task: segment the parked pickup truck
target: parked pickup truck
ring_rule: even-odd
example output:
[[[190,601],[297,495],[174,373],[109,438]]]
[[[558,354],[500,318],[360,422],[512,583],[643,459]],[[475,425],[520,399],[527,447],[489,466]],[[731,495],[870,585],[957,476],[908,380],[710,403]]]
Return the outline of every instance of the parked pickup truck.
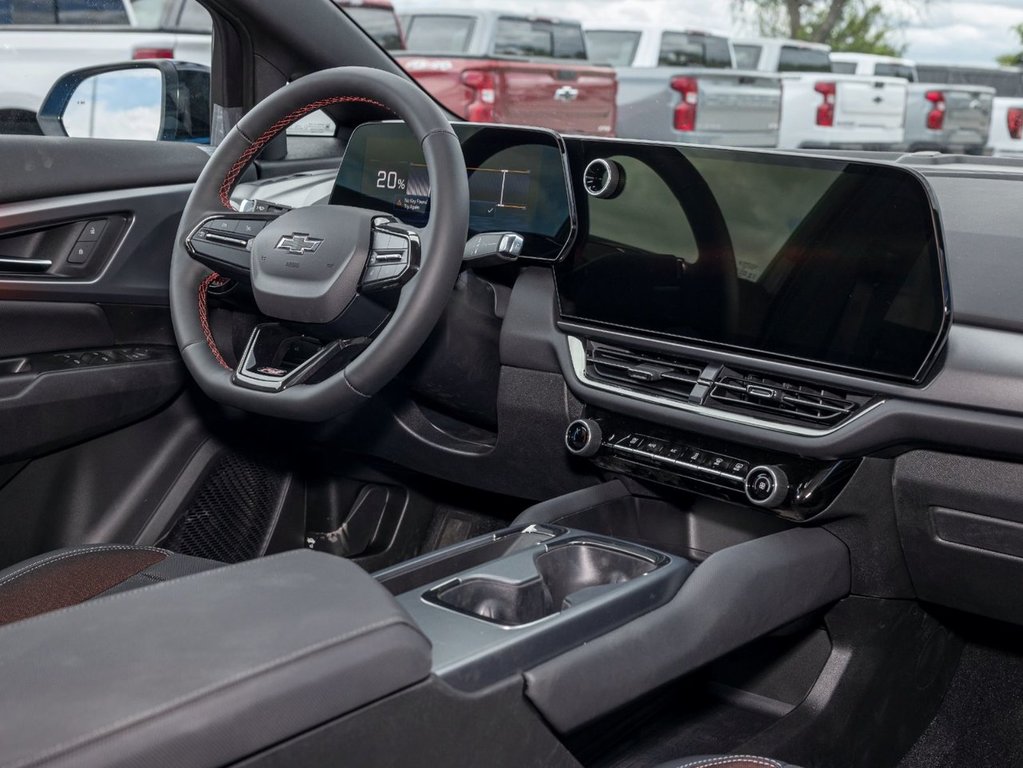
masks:
[[[0,133],[40,134],[35,115],[43,99],[56,79],[69,70],[94,64],[112,63],[135,58],[174,58],[208,65],[212,54],[209,14],[193,0],[91,0],[87,3],[77,0],[33,0],[32,4],[12,0],[0,0]]]
[[[903,145],[907,87],[907,80],[896,77],[866,77],[832,72],[829,46],[794,40],[756,38],[733,41],[738,67],[782,74],[783,105],[778,147],[783,149],[802,148],[869,149],[877,150],[896,149]]]
[[[466,120],[541,126],[567,133],[609,136],[614,134],[616,86],[614,69],[589,63],[582,28],[576,21],[521,16],[497,11],[446,9],[431,6],[429,10],[417,11],[402,17],[408,50],[394,53],[398,62],[440,102]]]
[[[778,144],[781,113],[781,87],[778,77],[736,70],[731,43],[726,37],[701,32],[647,27],[593,26],[585,31],[591,60],[613,64],[618,82],[616,134],[620,137],[750,147],[773,147]]]
[[[934,84],[939,84],[942,89],[960,87],[976,93],[982,88],[994,88],[990,109],[990,128],[986,150],[988,154],[1011,157],[1023,157],[1023,71],[1014,67],[959,66],[920,64],[917,68],[921,80]],[[986,103],[986,98],[979,97],[981,104]]]
[[[847,53],[832,53],[833,71],[864,76],[889,75],[904,78],[908,83],[905,131],[903,144],[898,149],[909,151],[937,151],[953,153],[980,154],[988,152],[994,90],[981,84],[968,85],[951,74],[949,67],[931,67],[923,74],[912,60],[878,55]],[[1023,88],[1023,82],[1017,72],[1014,85],[1018,94]],[[1023,129],[1023,109],[1019,112],[1020,129]],[[1009,143],[1009,129],[1004,129],[1005,143]],[[1023,108],[1023,100],[1016,99],[1016,103]],[[1003,103],[1003,112],[1007,112],[1007,105]]]

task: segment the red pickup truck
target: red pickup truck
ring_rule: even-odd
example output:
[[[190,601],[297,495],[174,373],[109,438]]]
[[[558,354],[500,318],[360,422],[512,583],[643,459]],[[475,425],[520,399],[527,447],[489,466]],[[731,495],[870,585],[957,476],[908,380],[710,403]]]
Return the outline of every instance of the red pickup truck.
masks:
[[[430,9],[402,16],[407,50],[392,52],[399,63],[441,103],[468,121],[543,126],[563,133],[614,136],[617,85],[613,67],[589,64],[583,30],[577,21],[521,16],[495,11]]]

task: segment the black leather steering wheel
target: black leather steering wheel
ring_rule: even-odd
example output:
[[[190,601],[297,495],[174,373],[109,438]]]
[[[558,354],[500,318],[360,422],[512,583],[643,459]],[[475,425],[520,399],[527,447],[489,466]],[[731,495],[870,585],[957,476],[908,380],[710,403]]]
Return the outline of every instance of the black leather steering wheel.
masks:
[[[203,391],[217,402],[259,414],[303,421],[323,421],[356,409],[396,376],[425,342],[447,304],[461,265],[468,227],[469,191],[462,149],[444,112],[417,86],[403,78],[369,68],[349,67],[319,71],[281,88],[250,111],[216,149],[197,182],[185,208],[174,245],[170,278],[170,302],[175,335],[185,364]],[[430,181],[431,207],[429,224],[418,229],[376,212],[344,206],[311,206],[277,214],[234,211],[229,197],[241,173],[273,138],[304,116],[325,106],[357,102],[387,109],[405,121],[423,149]],[[276,322],[258,326],[239,364],[231,370],[215,345],[206,317],[206,290],[214,276],[209,267],[250,283],[259,311]],[[264,353],[296,335],[310,335],[324,342],[303,362],[286,364]],[[356,334],[367,347],[343,366],[337,363]]]

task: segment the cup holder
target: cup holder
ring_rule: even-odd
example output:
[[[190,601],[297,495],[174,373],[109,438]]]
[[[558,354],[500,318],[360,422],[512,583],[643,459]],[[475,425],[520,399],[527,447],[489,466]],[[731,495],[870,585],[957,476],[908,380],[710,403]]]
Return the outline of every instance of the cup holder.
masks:
[[[659,568],[667,559],[660,559],[651,552],[649,557],[589,541],[568,541],[552,547],[533,558],[538,577],[518,583],[486,577],[471,578],[441,586],[425,595],[428,600],[481,619],[505,626],[520,626],[551,616],[585,600],[594,598]]]

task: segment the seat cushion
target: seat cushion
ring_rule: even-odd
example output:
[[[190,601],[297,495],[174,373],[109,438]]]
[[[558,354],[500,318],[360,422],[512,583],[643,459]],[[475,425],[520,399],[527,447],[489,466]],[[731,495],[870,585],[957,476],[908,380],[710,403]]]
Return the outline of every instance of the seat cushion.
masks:
[[[748,755],[720,755],[716,756],[703,756],[686,758],[676,761],[665,763],[657,768],[795,768],[797,767],[768,758]]]
[[[21,563],[0,572],[0,626],[75,605],[99,596],[127,590],[218,567],[223,564],[172,553],[158,548],[124,545],[89,545],[54,551]]]

